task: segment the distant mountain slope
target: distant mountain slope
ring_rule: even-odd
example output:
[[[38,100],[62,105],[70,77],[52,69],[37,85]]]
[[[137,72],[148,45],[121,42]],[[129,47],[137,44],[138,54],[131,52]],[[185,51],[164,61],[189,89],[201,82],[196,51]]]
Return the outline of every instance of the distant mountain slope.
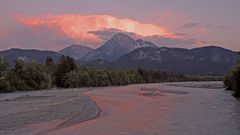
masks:
[[[81,59],[77,60],[83,62],[89,62],[97,60],[106,60],[104,59],[111,60],[107,57],[110,57],[108,55],[102,52],[97,50],[93,50],[93,51],[89,53]]]
[[[99,59],[103,59],[107,61],[113,61],[130,52],[140,47],[157,47],[153,43],[141,40],[140,39],[136,41],[127,35],[120,33],[118,33],[103,45],[90,53],[86,56],[84,57],[84,61],[94,61]]]
[[[16,48],[4,51],[1,51],[0,53],[0,57],[2,57],[6,60],[7,60],[11,67],[12,66],[13,66],[15,62],[16,59],[20,59],[26,62],[31,62],[44,63],[47,57],[49,56],[53,58],[55,60],[53,61],[58,61],[61,54],[51,51],[46,51],[32,50],[14,49]]]
[[[141,39],[137,39],[139,40],[136,40],[136,42],[138,46],[138,48],[143,47],[151,47],[158,48],[156,45],[149,41],[145,41]]]
[[[95,50],[91,48],[86,46],[78,45],[72,45],[70,46],[65,48],[59,51],[59,53],[64,55],[69,56],[77,60],[82,58],[92,51]]]
[[[164,47],[160,48],[140,48],[135,50],[128,54],[113,62],[110,66],[116,67],[131,68],[142,68],[156,70],[163,70],[167,71],[174,72],[189,74],[223,74],[227,72],[239,59],[239,55],[235,52],[223,48],[212,46],[207,47],[198,48],[190,50],[188,49],[172,48],[168,48]]]

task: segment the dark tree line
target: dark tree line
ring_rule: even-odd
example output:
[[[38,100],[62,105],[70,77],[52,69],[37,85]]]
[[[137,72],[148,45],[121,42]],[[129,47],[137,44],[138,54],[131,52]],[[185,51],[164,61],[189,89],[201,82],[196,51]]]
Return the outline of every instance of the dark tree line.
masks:
[[[72,58],[68,57],[62,56],[59,62],[56,66],[55,76],[56,80],[56,86],[59,87],[69,88],[88,87],[94,87],[113,86],[124,85],[140,83],[155,83],[159,82],[180,81],[184,81],[187,79],[185,76],[181,75],[157,71],[149,71],[141,69],[122,69],[102,68],[98,68],[90,66],[83,66],[77,67]]]
[[[16,60],[15,65],[15,67],[9,70],[7,65],[6,62],[2,62],[0,65],[0,67],[5,67],[0,69],[1,70],[0,88],[1,92],[9,92],[17,90],[23,91],[32,90],[38,90],[43,89],[50,88],[52,84],[52,79],[50,75],[46,72],[44,65],[34,63],[30,63],[26,64],[22,61],[20,60]]]
[[[6,61],[1,60],[0,67],[0,92],[22,91],[33,90],[47,89],[53,87],[71,88],[86,87],[92,87],[115,86],[132,84],[145,83],[173,82],[178,81],[186,81],[190,79],[183,75],[164,72],[158,71],[151,71],[140,69],[120,69],[104,68],[100,68],[89,66],[80,66],[78,67],[73,59],[67,56],[61,56],[59,61],[56,65],[51,57],[47,57],[45,64],[29,63],[25,63],[20,60],[16,60],[15,67],[9,69]]]
[[[236,98],[240,98],[240,62],[238,62],[238,64],[232,68],[233,69],[229,71],[225,76],[224,80],[224,84],[227,90],[231,90],[234,91],[233,97],[234,95]]]

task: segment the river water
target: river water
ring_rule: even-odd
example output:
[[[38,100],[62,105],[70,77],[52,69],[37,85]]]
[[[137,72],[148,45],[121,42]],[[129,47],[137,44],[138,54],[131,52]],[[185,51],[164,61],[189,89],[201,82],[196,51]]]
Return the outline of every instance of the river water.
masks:
[[[163,134],[172,135],[240,135],[240,101],[236,100],[231,96],[231,92],[221,89],[193,88],[179,87],[175,88],[172,88],[181,91],[187,91],[190,93],[182,96],[176,95],[168,95],[173,96],[174,100],[174,104],[171,109],[167,116],[168,121],[163,131]],[[201,86],[201,84],[195,83],[185,83],[190,85],[195,84],[195,86]],[[215,85],[215,83],[209,84],[210,85]],[[221,84],[216,84],[216,85],[220,85]]]
[[[231,92],[223,90],[221,82],[189,82],[187,83],[153,84],[132,85],[123,87],[114,87],[104,88],[100,90],[95,90],[86,92],[85,95],[89,96],[103,110],[97,119],[81,123],[49,133],[50,134],[67,134],[76,135],[80,134],[89,135],[240,135],[240,102],[232,97]]]
[[[55,128],[44,133],[44,134],[55,135],[240,135],[240,101],[232,97],[230,91],[224,90],[221,82],[189,82],[185,83],[148,84],[142,84],[116,87],[96,88],[92,90],[84,92],[84,95],[88,97],[95,102],[97,106],[101,109],[100,115],[95,119],[67,126],[68,127]],[[53,126],[55,124],[47,123],[42,126],[36,126],[38,127],[31,126],[26,130],[20,130],[24,135],[28,134],[37,129],[45,130],[44,128]],[[18,130],[15,134],[20,133]]]

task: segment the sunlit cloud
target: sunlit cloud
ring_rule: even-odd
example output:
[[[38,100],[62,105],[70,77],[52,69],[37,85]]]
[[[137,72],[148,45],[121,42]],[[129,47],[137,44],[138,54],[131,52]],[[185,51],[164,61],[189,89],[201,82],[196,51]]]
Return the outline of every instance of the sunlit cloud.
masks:
[[[120,18],[112,16],[106,15],[86,15],[70,14],[67,14],[63,15],[51,15],[41,16],[35,17],[21,16],[16,17],[17,21],[26,26],[31,27],[36,27],[43,26],[47,27],[52,30],[54,30],[61,34],[63,34],[68,37],[75,40],[79,41],[81,43],[87,43],[91,42],[95,43],[99,43],[103,42],[103,39],[97,35],[92,32],[93,31],[99,31],[105,29],[116,29],[127,32],[131,33],[135,33],[142,36],[151,36],[156,35],[161,36],[165,36],[167,37],[173,35],[172,32],[170,32],[164,28],[160,26],[152,24],[144,23],[142,23],[138,21],[127,18]]]

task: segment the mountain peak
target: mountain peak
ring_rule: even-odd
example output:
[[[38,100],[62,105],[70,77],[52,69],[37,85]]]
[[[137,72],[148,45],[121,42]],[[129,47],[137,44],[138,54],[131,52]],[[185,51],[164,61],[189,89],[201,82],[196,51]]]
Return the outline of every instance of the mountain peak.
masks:
[[[112,37],[112,39],[123,40],[130,40],[128,39],[133,40],[131,37],[123,33],[118,33]]]
[[[132,51],[137,48],[137,44],[135,40],[129,36],[125,34],[121,33],[118,33],[109,40],[103,45],[100,47],[96,49],[96,51],[91,54],[93,60],[95,59],[99,59],[101,57],[106,60],[108,61],[112,61],[117,59],[122,56]]]
[[[147,47],[152,47],[157,48],[157,46],[152,43],[148,41],[140,40],[142,39],[137,40],[137,41],[132,38],[129,36],[123,33],[118,33],[114,36],[103,45],[100,47],[96,49],[97,50],[91,53],[93,54],[87,55],[92,57],[87,57],[91,60],[96,60],[100,58],[102,58],[108,61],[113,61],[130,52],[138,48]]]
[[[109,40],[102,46],[99,48],[100,50],[105,48],[106,49],[110,48],[113,49],[117,49],[114,47],[121,47],[118,49],[122,48],[129,49],[136,48],[137,46],[137,45],[134,39],[129,36],[122,33],[118,33]],[[105,51],[104,51],[104,52],[108,53]]]
[[[23,49],[17,48],[12,48],[8,50],[5,51],[18,51]]]

